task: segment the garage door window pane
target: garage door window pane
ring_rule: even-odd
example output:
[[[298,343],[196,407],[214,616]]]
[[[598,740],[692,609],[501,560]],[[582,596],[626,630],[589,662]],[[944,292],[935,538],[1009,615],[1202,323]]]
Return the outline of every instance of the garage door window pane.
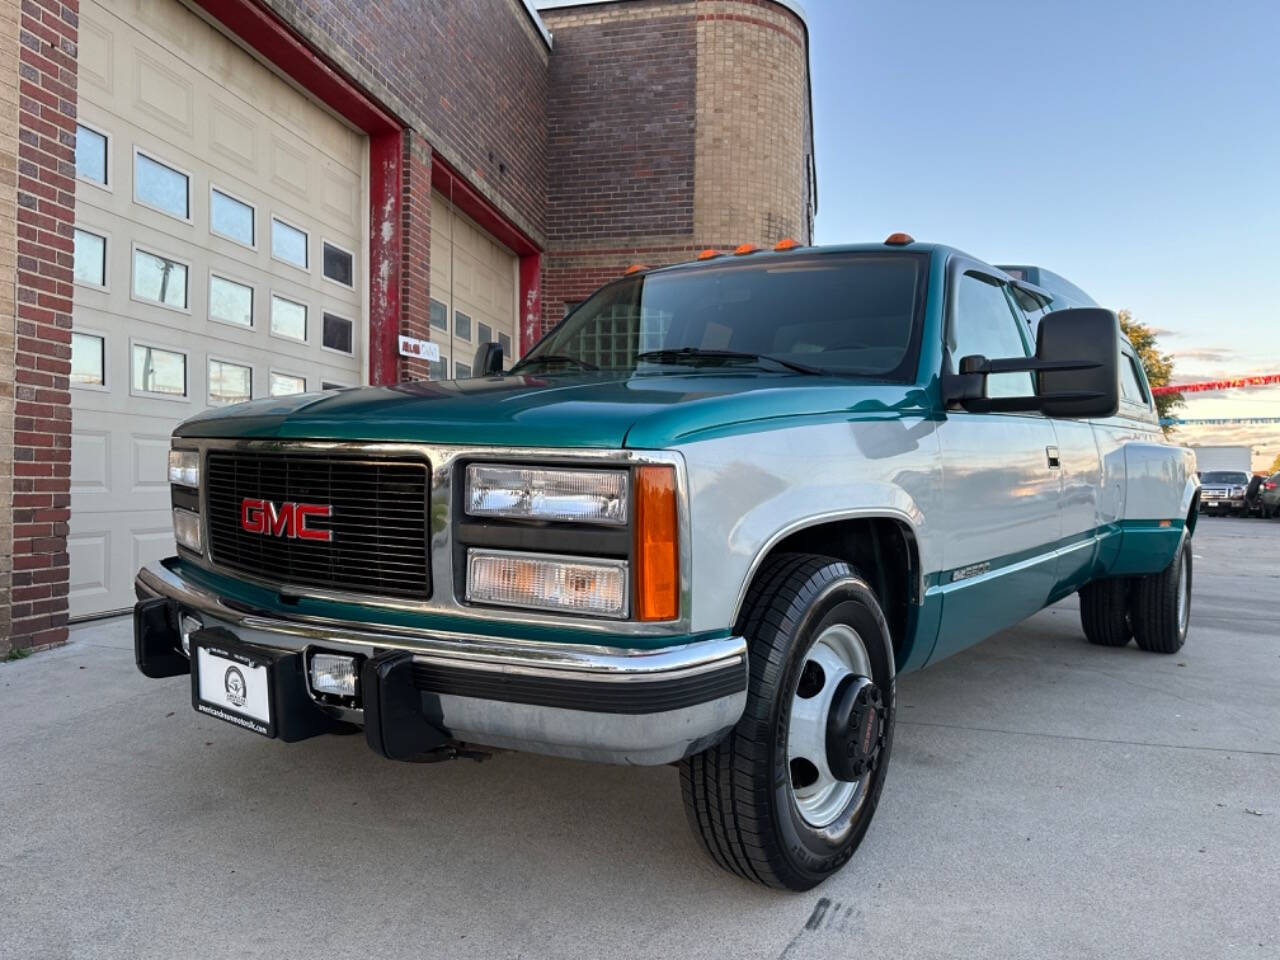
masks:
[[[211,193],[210,225],[213,232],[248,246],[254,246],[254,222],[255,212],[252,206],[223,193],[214,188]]]
[[[107,137],[82,125],[77,125],[76,157],[76,176],[105,185],[108,181],[107,158]]]
[[[444,303],[434,299],[430,299],[429,306],[429,311],[430,325],[435,328],[447,332],[448,330],[448,309]]]
[[[469,378],[472,372],[471,365],[455,361],[455,375],[456,379],[462,379]]]
[[[352,321],[325,312],[323,316],[323,345],[327,348],[350,354],[352,350]]]
[[[135,391],[177,396],[186,396],[186,356],[178,352],[135,344],[132,350],[132,384]]]
[[[183,219],[189,219],[189,178],[184,174],[141,153],[136,153],[135,158],[135,200]]]
[[[480,344],[485,344],[493,342],[493,333],[491,327],[481,321],[478,325],[478,338],[477,342]]]
[[[188,303],[187,280],[187,268],[184,264],[138,249],[134,249],[133,292],[136,297],[186,310]]]
[[[472,334],[472,320],[470,316],[460,311],[455,311],[455,335],[470,342]]]
[[[305,269],[308,267],[308,236],[306,232],[291,226],[273,217],[272,222],[272,256]]]
[[[210,276],[209,311],[209,318],[248,327],[252,325],[253,307],[253,287],[214,275]]]
[[[306,390],[305,378],[297,376],[274,372],[270,373],[270,396],[281,396],[302,393]]]
[[[209,359],[208,367],[209,402],[215,405],[224,405],[248,401],[251,397],[252,372],[250,367],[217,360]]]
[[[448,380],[447,368],[448,360],[446,359],[429,361],[429,380]]]
[[[305,342],[307,334],[307,306],[278,296],[272,295],[271,332],[276,335],[299,341]]]
[[[100,287],[105,286],[106,274],[106,238],[80,229],[74,229],[74,278],[76,282]]]
[[[353,255],[326,242],[323,245],[323,269],[325,277],[348,287],[354,287]]]
[[[104,385],[105,379],[104,352],[104,340],[101,336],[79,333],[72,333],[71,382],[90,385]]]

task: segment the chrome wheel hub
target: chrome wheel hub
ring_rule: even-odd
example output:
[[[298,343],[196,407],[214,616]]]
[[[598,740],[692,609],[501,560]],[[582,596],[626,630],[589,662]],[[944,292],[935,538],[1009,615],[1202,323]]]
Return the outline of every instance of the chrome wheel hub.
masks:
[[[862,719],[850,736],[860,739],[871,722],[865,706],[879,694],[870,680],[872,672],[866,649],[858,633],[847,624],[832,624],[820,634],[807,653],[791,703],[787,742],[787,756],[791,791],[800,814],[812,827],[825,827],[839,817],[861,788],[865,774],[855,779],[840,779],[833,770],[827,743],[834,724],[847,723],[850,713],[847,703],[843,704],[843,719],[832,720],[833,707],[839,709],[855,688],[861,692],[858,701],[863,708],[852,714]]]

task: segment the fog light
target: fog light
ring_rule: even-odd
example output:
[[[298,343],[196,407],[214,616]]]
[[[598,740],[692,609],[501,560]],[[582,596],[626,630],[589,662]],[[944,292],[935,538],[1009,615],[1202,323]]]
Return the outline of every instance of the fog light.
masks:
[[[310,674],[311,686],[314,693],[349,698],[355,698],[357,691],[358,670],[356,657],[326,653],[313,653],[310,663]]]
[[[203,628],[202,621],[196,617],[188,614],[183,614],[180,618],[179,622],[182,648],[184,653],[189,657],[190,651],[191,635]]]
[[[173,523],[175,538],[178,544],[197,553],[202,552],[201,524],[199,515],[190,511],[180,508],[173,508]]]

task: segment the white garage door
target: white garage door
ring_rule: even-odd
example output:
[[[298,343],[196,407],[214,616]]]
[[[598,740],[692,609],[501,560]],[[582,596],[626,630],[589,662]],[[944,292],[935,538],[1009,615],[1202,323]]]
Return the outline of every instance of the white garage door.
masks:
[[[476,349],[481,343],[498,342],[503,346],[504,366],[509,367],[519,353],[516,321],[518,304],[518,258],[466,216],[452,209],[445,196],[434,192],[432,212],[430,324],[432,342],[440,345],[441,361],[432,364],[431,379],[465,378],[471,376]]]
[[[133,575],[141,564],[173,553],[166,466],[169,433],[178,422],[212,405],[360,382],[365,365],[363,202],[366,141],[174,0],[89,0],[81,6],[72,375],[72,483],[70,535],[70,614],[82,616],[130,607]]]

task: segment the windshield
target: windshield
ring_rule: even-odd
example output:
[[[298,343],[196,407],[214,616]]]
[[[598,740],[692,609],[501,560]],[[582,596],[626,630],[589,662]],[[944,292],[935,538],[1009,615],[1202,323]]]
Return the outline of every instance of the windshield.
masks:
[[[1201,483],[1222,484],[1247,484],[1250,479],[1249,475],[1243,472],[1221,471],[1212,471],[1204,474],[1201,479]]]
[[[548,372],[591,370],[664,372],[673,367],[757,367],[787,373],[834,373],[890,381],[914,381],[929,255],[917,253],[858,253],[728,261],[690,270],[637,276],[612,283],[584,302],[530,352],[515,369]]]

